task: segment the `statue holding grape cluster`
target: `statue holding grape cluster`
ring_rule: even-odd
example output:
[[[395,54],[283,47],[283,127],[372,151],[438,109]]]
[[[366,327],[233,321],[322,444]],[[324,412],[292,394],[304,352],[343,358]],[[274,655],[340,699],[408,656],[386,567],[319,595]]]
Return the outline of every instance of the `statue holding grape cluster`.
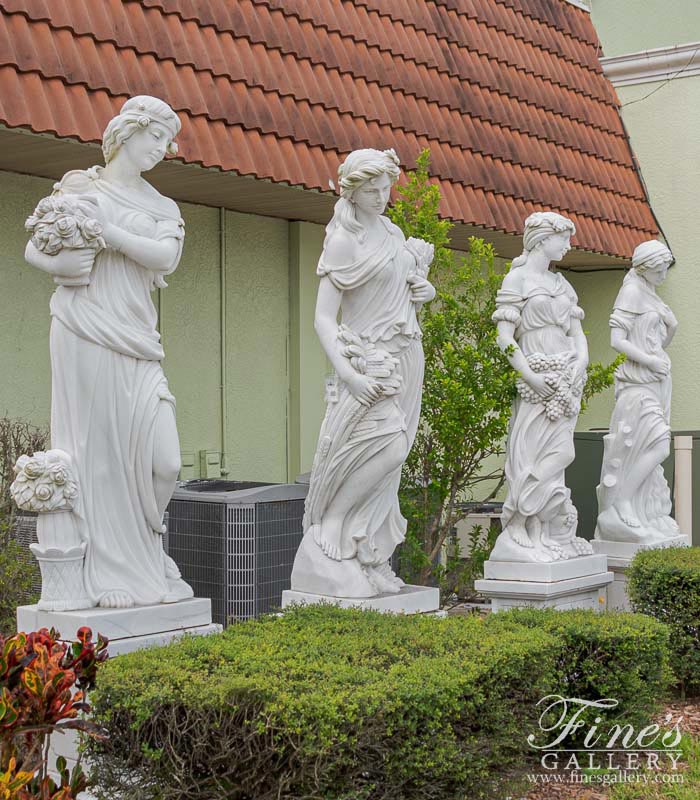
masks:
[[[591,544],[576,535],[578,516],[565,483],[565,470],[574,458],[573,434],[579,412],[588,361],[587,343],[581,324],[584,315],[572,286],[561,275],[550,271],[550,262],[561,260],[568,251],[575,229],[571,220],[552,212],[537,212],[526,218],[523,254],[514,260],[497,296],[497,308],[492,318],[498,327],[499,344],[519,374],[508,439],[505,471],[508,484],[508,492],[502,515],[503,530],[489,558],[493,561],[551,562],[592,553]]]

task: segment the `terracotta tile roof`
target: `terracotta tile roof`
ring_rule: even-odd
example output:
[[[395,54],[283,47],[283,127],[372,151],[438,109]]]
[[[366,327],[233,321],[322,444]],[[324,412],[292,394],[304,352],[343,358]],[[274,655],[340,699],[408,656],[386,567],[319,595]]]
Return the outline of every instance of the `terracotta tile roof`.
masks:
[[[444,214],[455,221],[512,234],[521,231],[524,217],[535,208],[549,207],[570,215],[577,225],[576,248],[627,258],[640,240],[657,234],[657,227],[638,176],[618,111],[617,100],[598,63],[598,42],[588,14],[561,0],[245,0],[218,4],[191,0],[0,0],[0,122],[89,142],[98,142],[106,123],[129,94],[148,93],[165,98],[181,116],[180,160],[325,192],[344,154],[359,146],[394,147],[409,168],[422,147],[431,147],[434,174],[442,186]]]

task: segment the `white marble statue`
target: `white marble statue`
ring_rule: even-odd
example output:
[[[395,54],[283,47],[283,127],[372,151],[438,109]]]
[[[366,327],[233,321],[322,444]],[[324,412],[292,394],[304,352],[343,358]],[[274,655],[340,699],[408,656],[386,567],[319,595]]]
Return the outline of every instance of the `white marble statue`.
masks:
[[[573,289],[561,274],[549,271],[550,263],[562,259],[570,248],[570,238],[576,232],[571,220],[552,212],[536,212],[525,220],[524,253],[514,260],[498,294],[493,319],[498,326],[499,342],[514,369],[520,373],[509,430],[505,468],[508,490],[502,516],[503,529],[490,556],[491,561],[550,562],[593,553],[590,543],[576,536],[577,513],[565,483],[565,470],[574,458],[573,434],[579,412],[588,361],[587,343],[581,324],[584,315]]]
[[[658,240],[641,243],[634,251],[631,270],[626,274],[610,319],[612,348],[626,355],[626,360],[615,372],[615,405],[610,424],[610,433],[604,437],[604,456],[598,493],[599,512],[595,537],[600,540],[654,545],[681,533],[670,515],[672,506],[670,492],[661,464],[669,456],[671,435],[670,424],[671,385],[670,360],[665,351],[676,331],[677,321],[672,311],[657,295],[656,289],[665,279],[673,258],[668,248]]]
[[[160,194],[140,176],[177,149],[173,140],[181,127],[177,116],[164,101],[141,95],[128,100],[104,131],[103,148],[106,166],[68,172],[56,187],[52,196],[41,201],[26,226],[33,233],[24,255],[30,264],[52,275],[58,287],[52,297],[50,346],[52,371],[51,450],[20,464],[16,482],[19,492],[35,462],[61,451],[74,473],[75,491],[68,506],[49,511],[34,506],[42,485],[23,507],[39,510],[37,555],[42,568],[44,609],[58,610],[95,606],[118,608],[172,602],[191,597],[193,593],[162,548],[163,516],[178,477],[180,458],[174,401],[160,363],[164,355],[156,325],[158,316],[150,295],[179,264],[185,229],[176,203]]]
[[[424,364],[417,310],[436,294],[426,277],[433,255],[433,246],[417,239],[406,240],[400,229],[382,215],[389,199],[391,187],[399,175],[399,161],[393,150],[364,149],[352,152],[339,169],[340,196],[327,232],[317,271],[320,281],[314,324],[323,347],[336,371],[327,393],[327,410],[320,432],[305,510],[305,535],[293,565],[292,590],[335,597],[368,598],[384,592],[399,592],[403,585],[388,563],[395,549],[405,536],[406,522],[400,511],[397,495],[402,465],[412,446],[419,419]]]

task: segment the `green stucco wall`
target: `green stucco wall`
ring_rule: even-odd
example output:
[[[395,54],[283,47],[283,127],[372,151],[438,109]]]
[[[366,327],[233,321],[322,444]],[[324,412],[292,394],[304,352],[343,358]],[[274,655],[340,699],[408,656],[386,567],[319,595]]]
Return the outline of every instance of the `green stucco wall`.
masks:
[[[287,339],[289,323],[288,296],[288,222],[230,212],[226,214],[227,286],[228,300],[226,314],[227,345],[228,411],[229,422],[227,464],[231,478],[282,481],[287,479],[286,417],[287,413]]]
[[[51,279],[45,274],[26,266],[23,255],[27,240],[24,222],[34,209],[37,201],[51,191],[52,182],[45,179],[22,177],[9,173],[0,172],[0,287],[0,339],[1,345],[0,414],[27,419],[37,425],[47,425],[50,412],[50,383],[47,378],[50,368],[48,345],[49,324],[48,303],[55,287]]]
[[[700,40],[700,3],[695,0],[633,0],[592,0],[592,19],[602,45],[604,55],[610,57]]]
[[[186,224],[185,245],[181,262],[176,272],[167,278],[168,287],[153,297],[160,310],[160,326],[166,357],[163,365],[171,390],[177,399],[177,417],[181,450],[198,458],[199,450],[221,451],[220,394],[219,271],[219,211],[215,209],[183,204],[180,209]]]
[[[178,270],[168,278],[169,287],[155,295],[166,356],[164,368],[177,402],[178,430],[185,460],[194,459],[194,468],[187,468],[182,477],[199,477],[199,451],[223,452],[229,479],[284,481],[310,469],[323,407],[323,380],[328,367],[312,327],[317,282],[315,270],[323,239],[323,227],[187,204],[180,205],[186,225],[185,247]],[[0,171],[0,238],[3,270],[0,303],[0,372],[0,414],[23,418],[41,426],[48,424],[50,414],[49,301],[54,288],[50,277],[26,264],[22,258],[27,238],[22,224],[40,198],[50,193],[52,181]],[[225,442],[222,436],[222,399],[227,407]],[[225,314],[224,341],[222,337],[221,313]],[[289,358],[296,352],[296,366]]]
[[[315,334],[314,325],[315,305],[319,279],[315,271],[322,249],[325,232],[324,226],[305,223],[295,222],[290,224],[290,427],[289,438],[290,444],[288,470],[291,478],[310,470],[315,452],[320,424],[325,412],[324,376],[333,370]]]

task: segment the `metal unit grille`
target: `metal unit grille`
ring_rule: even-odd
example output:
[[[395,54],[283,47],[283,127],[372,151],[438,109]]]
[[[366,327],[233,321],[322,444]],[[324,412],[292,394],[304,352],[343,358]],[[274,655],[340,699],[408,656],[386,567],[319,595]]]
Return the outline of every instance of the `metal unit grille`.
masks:
[[[217,486],[204,487],[204,480],[180,484],[170,504],[169,552],[198,596],[212,598],[212,620],[225,626],[232,621],[256,617],[280,607],[282,592],[290,587],[293,562],[303,535],[304,504],[308,486],[295,484],[257,486],[253,483],[210,481]]]
[[[263,614],[279,608],[283,591],[291,588],[291,574],[295,556],[303,536],[302,523],[304,511],[304,500],[290,500],[273,503],[262,503],[257,506],[257,548],[256,571],[257,597],[256,614]]]
[[[256,591],[256,507],[252,505],[227,506],[227,580],[226,590],[227,602],[227,619],[221,624],[226,624],[232,619],[247,619],[257,616]]]
[[[168,552],[178,566],[185,581],[193,587],[196,596],[210,598],[212,602],[212,620],[222,625],[227,616],[226,579],[226,551],[225,506],[220,503],[194,502],[173,499],[169,506]]]
[[[29,565],[32,573],[31,594],[22,600],[28,602],[34,602],[41,593],[41,575],[38,563],[29,546],[38,543],[36,531],[37,521],[37,515],[29,513],[17,513],[13,520],[12,537],[21,547],[20,557],[22,562]]]

